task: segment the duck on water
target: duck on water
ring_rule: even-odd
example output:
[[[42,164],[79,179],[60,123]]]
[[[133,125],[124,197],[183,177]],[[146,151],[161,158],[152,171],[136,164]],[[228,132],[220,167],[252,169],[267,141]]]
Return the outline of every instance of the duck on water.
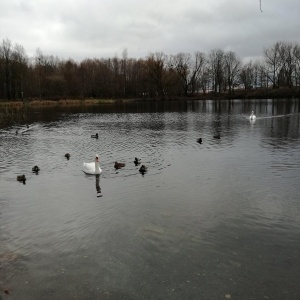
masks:
[[[115,170],[116,169],[120,169],[124,167],[125,167],[125,163],[120,163],[116,161],[114,165]]]
[[[142,174],[146,173],[148,168],[146,167],[148,166],[142,165],[139,170],[140,173]]]
[[[37,174],[40,170],[40,168],[36,165],[32,168],[32,172],[33,172]]]
[[[24,185],[26,182],[26,178],[24,174],[22,175],[18,175],[17,177],[17,181],[22,182],[23,182]]]
[[[136,166],[140,164],[141,162],[141,160],[139,158],[135,157],[134,162],[134,163]]]

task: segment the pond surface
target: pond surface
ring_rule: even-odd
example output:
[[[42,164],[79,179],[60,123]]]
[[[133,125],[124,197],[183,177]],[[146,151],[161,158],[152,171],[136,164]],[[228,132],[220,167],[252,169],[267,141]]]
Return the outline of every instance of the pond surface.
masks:
[[[300,109],[299,100],[221,101],[203,101],[183,103],[138,103],[107,107],[36,109],[32,113],[27,127],[21,124],[0,129],[0,299],[228,299],[300,299]],[[84,174],[82,168],[83,162],[92,162],[98,152],[103,173],[99,177]],[[147,173],[141,175],[133,162],[136,156],[148,167]],[[114,169],[114,161],[122,162],[127,165],[118,171]],[[256,122],[251,124],[248,117],[253,109],[257,117]],[[16,177],[23,174],[27,177],[26,184],[17,181]],[[41,169],[38,174],[32,173],[32,168],[35,164]],[[90,137],[95,133],[100,134],[97,140]],[[70,152],[69,161],[63,156]],[[221,139],[212,138],[220,133]],[[202,144],[196,142],[201,136]]]

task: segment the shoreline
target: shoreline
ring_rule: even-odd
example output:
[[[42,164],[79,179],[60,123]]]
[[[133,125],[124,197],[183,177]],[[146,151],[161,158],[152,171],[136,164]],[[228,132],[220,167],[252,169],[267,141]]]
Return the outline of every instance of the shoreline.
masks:
[[[188,97],[165,97],[128,99],[124,98],[112,99],[62,99],[58,100],[46,99],[25,99],[22,101],[21,99],[13,100],[0,100],[0,107],[20,107],[28,105],[33,107],[40,106],[68,106],[72,105],[76,106],[80,105],[117,104],[138,102],[175,101],[179,101],[183,102],[192,100],[196,101],[211,100],[230,100],[271,99],[300,99],[300,90],[299,86],[294,88],[265,89],[241,90],[236,90],[234,93],[230,94],[226,92],[222,93],[217,93],[211,92]]]

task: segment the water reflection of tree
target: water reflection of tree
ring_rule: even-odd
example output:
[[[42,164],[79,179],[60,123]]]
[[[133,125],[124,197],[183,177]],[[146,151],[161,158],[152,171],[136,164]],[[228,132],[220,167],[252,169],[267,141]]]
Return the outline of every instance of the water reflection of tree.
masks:
[[[261,105],[260,109],[268,116],[260,121],[265,121],[264,132],[264,137],[271,138],[265,140],[266,143],[280,147],[284,141],[289,140],[289,142],[297,141],[300,136],[300,108],[299,101],[287,100],[269,100],[265,105]]]
[[[244,117],[245,121],[253,110],[259,120],[259,124],[263,124],[262,131],[265,136],[274,138],[278,138],[283,140],[288,138],[299,139],[300,107],[299,101],[295,99],[277,99],[273,100],[269,99],[261,99],[259,100],[224,100],[201,101],[194,102],[189,106],[190,110],[199,113],[195,119],[195,131],[200,133],[203,132],[203,128],[209,127],[212,134],[220,134],[222,138],[225,134],[227,141],[233,140],[238,133],[237,127],[239,127]],[[240,115],[242,118],[231,118],[235,115]]]

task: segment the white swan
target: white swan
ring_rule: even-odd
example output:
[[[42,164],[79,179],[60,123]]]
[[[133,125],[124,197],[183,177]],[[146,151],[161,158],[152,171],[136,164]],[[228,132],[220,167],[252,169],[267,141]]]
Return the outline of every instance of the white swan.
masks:
[[[252,111],[250,116],[250,120],[254,121],[256,118],[256,116],[255,116],[253,111]]]
[[[93,175],[97,175],[102,173],[102,169],[100,167],[99,157],[97,153],[95,157],[95,162],[87,163],[84,162],[83,165],[83,172],[87,174]]]

